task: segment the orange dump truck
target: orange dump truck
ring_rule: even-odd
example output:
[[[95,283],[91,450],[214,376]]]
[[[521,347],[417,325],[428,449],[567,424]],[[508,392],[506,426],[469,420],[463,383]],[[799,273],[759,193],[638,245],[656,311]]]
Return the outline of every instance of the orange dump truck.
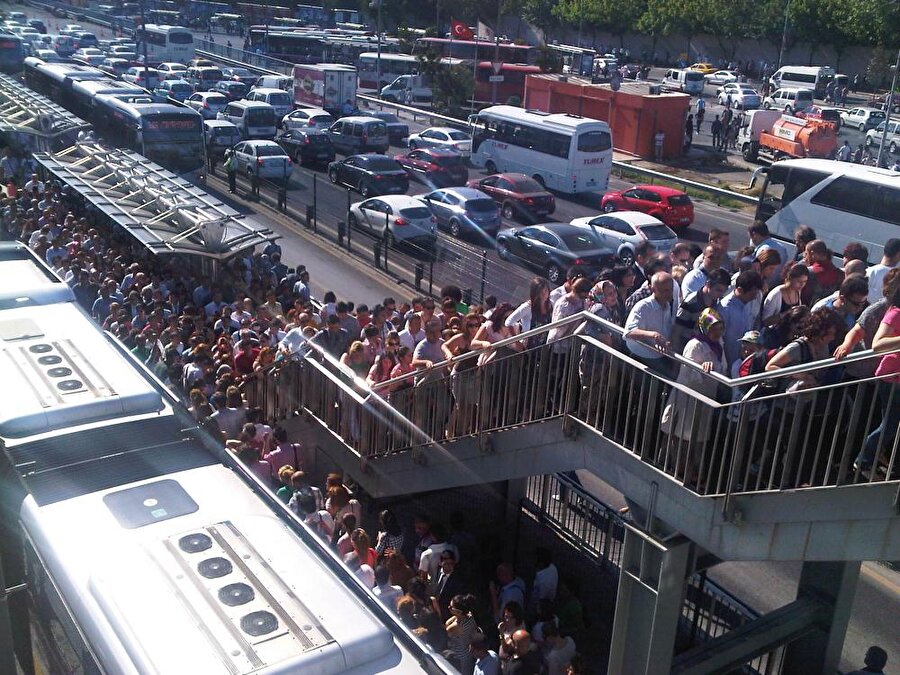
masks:
[[[800,118],[771,111],[760,110],[750,112],[739,134],[739,144],[743,155],[748,161],[765,160],[773,161],[792,158],[833,158],[837,148],[837,137],[832,124],[822,120]]]

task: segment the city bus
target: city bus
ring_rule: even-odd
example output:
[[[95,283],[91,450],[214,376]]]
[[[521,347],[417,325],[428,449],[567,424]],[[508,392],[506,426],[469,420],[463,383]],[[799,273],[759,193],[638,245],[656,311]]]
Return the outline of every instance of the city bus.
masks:
[[[363,52],[357,60],[359,87],[366,88],[379,89],[386,84],[393,82],[398,76],[418,73],[420,69],[420,64],[416,56],[401,54],[381,53],[380,58],[380,83],[377,76],[378,54],[374,52]]]
[[[270,30],[265,27],[255,26],[249,30],[250,47],[251,51],[260,52],[269,56],[293,63],[319,63],[332,61],[328,55],[328,44],[323,34],[314,32],[283,30]]]
[[[503,82],[491,82],[490,78],[495,75],[494,67],[492,63],[488,61],[478,63],[475,72],[475,100],[481,102],[508,102],[510,98],[518,97],[520,102],[524,100],[525,84],[526,77],[531,74],[538,74],[542,72],[541,68],[535,65],[502,63],[499,68],[499,75],[503,77]]]
[[[765,178],[757,207],[756,218],[765,222],[774,236],[792,244],[795,230],[801,225],[813,226],[818,238],[824,241],[833,252],[839,254],[848,242],[855,241],[863,243],[869,249],[869,263],[877,263],[882,257],[884,244],[888,239],[900,237],[900,173],[886,169],[820,159],[792,159],[778,162],[754,171],[754,181],[762,174]]]
[[[594,60],[598,55],[597,51],[592,48],[558,44],[547,44],[547,47],[553,54],[561,58],[563,73],[587,77],[591,77],[593,73],[593,66]]]
[[[469,61],[499,61],[507,63],[533,64],[537,61],[539,53],[539,47],[528,45],[520,45],[507,42],[501,42],[497,46],[493,40],[473,40],[467,41],[444,38],[424,37],[416,40],[415,54],[431,50],[436,51],[443,56],[463,59]]]
[[[569,194],[591,191],[602,191],[607,188],[612,160],[612,143],[610,127],[606,122],[563,113],[546,113],[505,105],[489,107],[470,117],[473,145],[471,161],[475,166],[485,168],[489,173],[506,172],[523,173],[532,177],[547,188]]]
[[[203,167],[205,159],[203,148],[201,115],[192,109],[179,105],[153,102],[151,96],[135,96],[123,97],[113,94],[100,94],[95,97],[95,113],[93,121],[97,130],[115,144],[130,148],[175,173],[184,175],[199,171]]]
[[[0,34],[0,72],[11,74],[21,73],[24,60],[24,53],[22,39],[18,36],[10,32],[2,31]]]
[[[151,63],[174,62],[188,63],[195,56],[194,38],[190,29],[179,26],[147,24],[136,31],[137,53],[142,57],[144,53],[144,44],[146,44],[147,61]]]

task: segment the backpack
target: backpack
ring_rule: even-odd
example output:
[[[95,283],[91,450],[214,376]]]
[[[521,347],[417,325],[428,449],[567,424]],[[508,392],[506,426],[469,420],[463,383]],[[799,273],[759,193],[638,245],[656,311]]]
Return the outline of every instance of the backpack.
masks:
[[[777,349],[762,349],[747,357],[740,365],[738,373],[739,377],[744,377],[765,372],[765,367],[778,351]]]

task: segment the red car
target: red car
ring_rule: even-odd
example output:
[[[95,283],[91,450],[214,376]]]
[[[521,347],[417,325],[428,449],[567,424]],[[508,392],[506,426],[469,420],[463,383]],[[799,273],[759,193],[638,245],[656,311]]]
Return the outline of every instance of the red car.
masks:
[[[395,160],[405,169],[410,176],[429,186],[436,188],[463,186],[468,178],[468,170],[461,154],[455,150],[440,148],[420,148],[395,156]]]
[[[503,217],[511,219],[524,217],[528,222],[534,222],[537,218],[554,213],[555,207],[555,197],[532,178],[523,174],[515,173],[502,173],[468,181],[467,187],[481,190],[493,198],[501,207]]]
[[[638,211],[651,215],[671,227],[686,227],[692,224],[694,217],[694,207],[690,198],[686,193],[672,188],[650,185],[637,185],[625,190],[609,192],[602,197],[601,208],[606,214],[616,211]]]

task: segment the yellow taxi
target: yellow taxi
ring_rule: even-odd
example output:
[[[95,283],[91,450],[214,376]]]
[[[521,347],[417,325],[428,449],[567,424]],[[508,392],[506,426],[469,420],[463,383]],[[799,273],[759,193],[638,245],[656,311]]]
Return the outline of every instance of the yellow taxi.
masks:
[[[703,62],[699,62],[691,65],[688,69],[698,71],[706,75],[714,72],[718,69],[711,64]]]

